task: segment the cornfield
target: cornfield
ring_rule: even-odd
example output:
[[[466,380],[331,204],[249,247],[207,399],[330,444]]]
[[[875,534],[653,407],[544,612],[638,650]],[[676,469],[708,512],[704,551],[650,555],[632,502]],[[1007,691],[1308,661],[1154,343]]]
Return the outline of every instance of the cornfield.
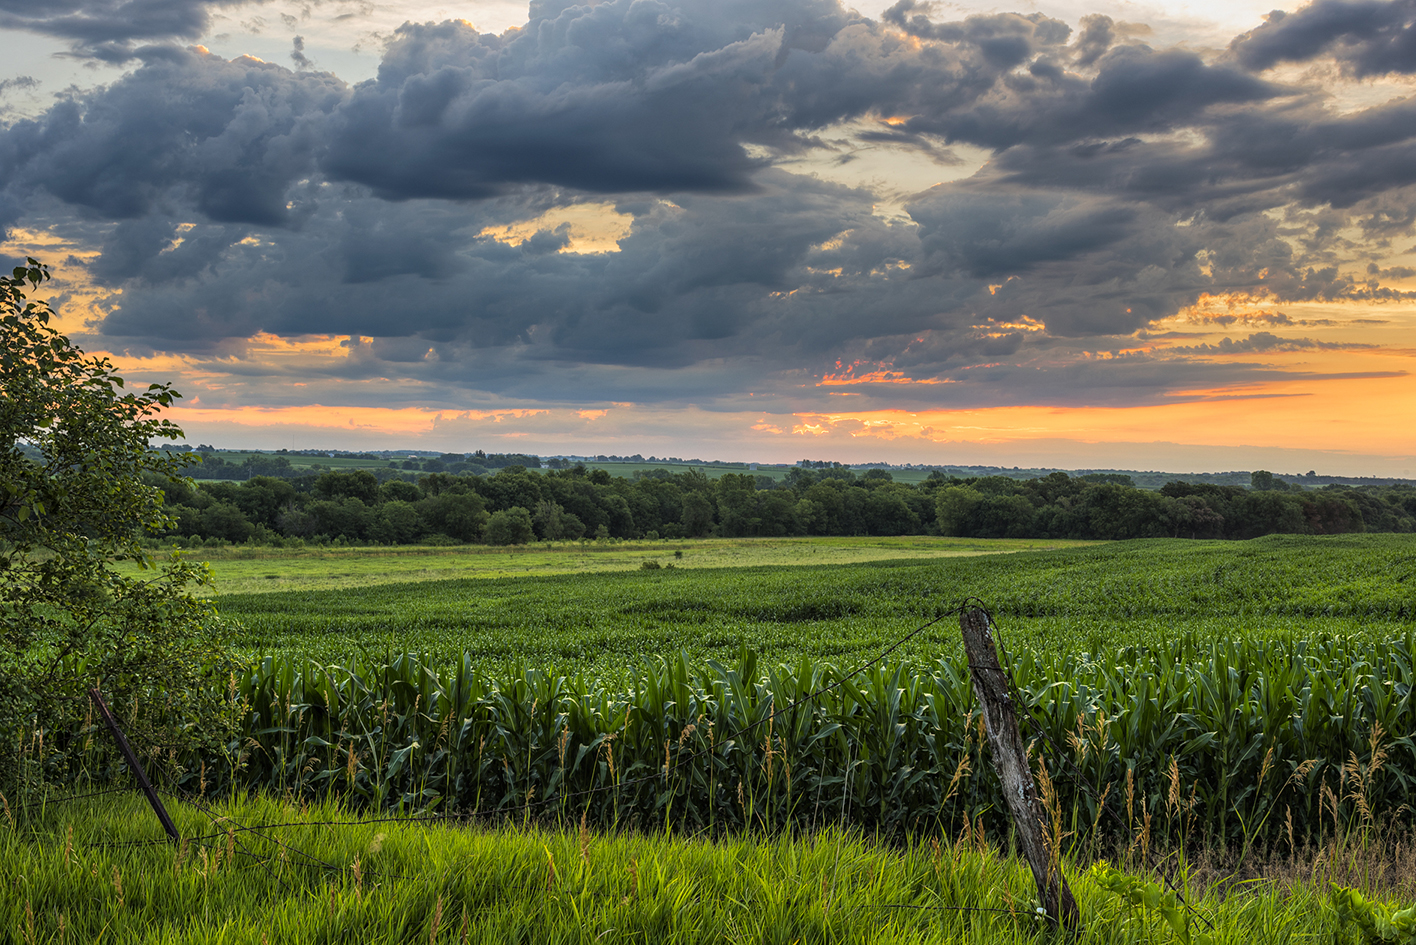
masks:
[[[1099,651],[1103,644],[1155,644],[1189,632],[1206,639],[1300,637],[1340,633],[1385,640],[1416,621],[1416,535],[1274,536],[1247,542],[1168,540],[1129,542],[1058,551],[832,566],[632,570],[627,572],[462,580],[221,596],[219,610],[245,627],[239,644],[251,655],[296,654],[332,664],[365,649],[422,652],[431,664],[448,669],[470,652],[481,669],[523,665],[607,675],[635,668],[647,654],[689,653],[692,662],[733,661],[744,642],[768,661],[795,664],[800,657],[855,665],[934,614],[934,605],[978,593],[1014,638],[1051,652]],[[959,651],[957,627],[943,623],[910,642],[902,654],[921,664]]]
[[[850,676],[816,659],[764,668],[746,648],[733,665],[665,659],[612,685],[530,669],[489,674],[469,658],[441,673],[412,655],[332,665],[268,656],[233,684],[246,732],[222,758],[190,759],[184,776],[189,790],[261,789],[299,798],[333,798],[374,809],[723,833],[847,823],[889,838],[929,830],[1006,832],[1003,804],[987,760],[967,668],[953,661],[877,666]],[[1409,822],[1416,767],[1416,713],[1411,694],[1414,632],[1385,644],[1338,638],[1283,642],[1181,640],[1101,654],[1056,655],[1019,647],[1009,657],[1035,765],[1056,790],[1055,807],[1073,843],[1121,837],[1295,846],[1362,827]]]

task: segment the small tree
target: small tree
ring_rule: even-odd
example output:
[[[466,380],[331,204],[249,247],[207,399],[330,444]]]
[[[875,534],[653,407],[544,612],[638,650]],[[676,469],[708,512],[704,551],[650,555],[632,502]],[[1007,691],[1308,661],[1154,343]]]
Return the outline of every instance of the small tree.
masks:
[[[511,545],[528,543],[535,537],[532,519],[529,511],[523,507],[514,506],[509,509],[498,511],[492,514],[486,526],[485,539],[489,545]]]
[[[1277,477],[1271,472],[1264,470],[1251,471],[1251,490],[1256,491],[1288,491],[1289,483]]]
[[[173,522],[162,510],[162,489],[144,483],[143,472],[177,483],[190,454],[154,453],[148,442],[183,437],[177,425],[155,416],[179,395],[167,385],[155,384],[140,392],[127,392],[108,359],[89,357],[49,324],[52,313],[44,302],[26,301],[26,293],[50,278],[47,266],[30,259],[0,281],[0,641],[0,783],[36,769],[20,759],[43,762],[48,776],[66,776],[69,744],[86,712],[86,687],[97,684],[123,714],[142,745],[180,750],[182,737],[220,737],[207,717],[218,693],[196,684],[222,657],[213,608],[189,595],[188,585],[209,581],[206,567],[176,558],[157,568],[140,543],[143,529],[168,530]],[[111,565],[122,561],[137,562],[155,573],[141,580],[120,575]]]

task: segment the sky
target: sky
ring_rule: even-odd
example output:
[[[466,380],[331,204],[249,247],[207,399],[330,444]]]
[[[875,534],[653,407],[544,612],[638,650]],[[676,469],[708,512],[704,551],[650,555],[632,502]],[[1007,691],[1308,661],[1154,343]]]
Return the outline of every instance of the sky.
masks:
[[[840,3],[833,0],[472,0],[462,3],[357,0],[0,0],[0,257],[40,257],[56,274],[43,291],[76,344],[112,358],[130,382],[172,382],[184,397],[170,413],[192,441],[234,447],[633,454],[786,462],[805,458],[871,462],[1416,476],[1416,1],[1323,0],[1276,9],[1268,2]]]

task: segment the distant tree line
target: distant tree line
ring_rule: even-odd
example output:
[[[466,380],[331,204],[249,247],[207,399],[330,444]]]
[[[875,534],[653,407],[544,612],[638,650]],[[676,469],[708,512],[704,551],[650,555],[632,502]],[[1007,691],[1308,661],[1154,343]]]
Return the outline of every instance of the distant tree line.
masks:
[[[1261,471],[1253,475],[1255,488],[1172,482],[1156,492],[1135,488],[1126,475],[1100,474],[1072,477],[1060,472],[1025,481],[1002,476],[959,478],[936,473],[917,485],[895,482],[888,470],[871,469],[859,476],[847,468],[792,468],[783,480],[732,472],[713,480],[700,471],[648,470],[628,480],[582,466],[534,473],[522,465],[506,465],[491,475],[423,474],[414,481],[379,478],[369,471],[329,472],[292,479],[258,474],[245,480],[162,486],[177,527],[156,537],[239,542],[454,543],[518,544],[540,540],[829,535],[941,535],[967,537],[1118,539],[1161,537],[1246,539],[1272,533],[1325,534],[1367,531],[1416,532],[1416,488],[1405,486],[1328,487],[1304,492]]]
[[[542,465],[538,457],[521,454],[489,454],[478,450],[470,454],[445,453],[437,457],[410,457],[403,460],[387,459],[370,454],[345,454],[340,458],[381,462],[387,464],[370,471],[379,482],[399,477],[413,482],[419,472],[450,473],[456,475],[485,475],[490,471],[515,465],[527,468],[538,468]],[[295,468],[288,456],[307,458],[323,454],[304,452],[285,455],[266,453],[251,454],[239,462],[231,461],[205,447],[197,447],[203,458],[201,464],[187,467],[187,474],[206,480],[245,481],[258,476],[285,478],[307,477],[311,475],[309,469]]]

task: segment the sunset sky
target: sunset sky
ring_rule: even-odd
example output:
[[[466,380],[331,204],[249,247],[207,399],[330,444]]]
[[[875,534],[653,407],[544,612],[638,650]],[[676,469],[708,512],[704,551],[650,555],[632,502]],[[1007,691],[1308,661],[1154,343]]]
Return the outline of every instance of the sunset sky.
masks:
[[[1247,469],[1416,478],[1416,1],[1323,0],[1273,11],[1273,2],[838,3],[833,0],[637,0],[432,3],[366,0],[0,0],[0,256],[39,256],[57,272],[46,292],[65,328],[86,350],[109,353],[131,381],[172,381],[185,396],[173,414],[192,441],[227,447],[629,453],[780,462],[802,459],[1205,471]]]

